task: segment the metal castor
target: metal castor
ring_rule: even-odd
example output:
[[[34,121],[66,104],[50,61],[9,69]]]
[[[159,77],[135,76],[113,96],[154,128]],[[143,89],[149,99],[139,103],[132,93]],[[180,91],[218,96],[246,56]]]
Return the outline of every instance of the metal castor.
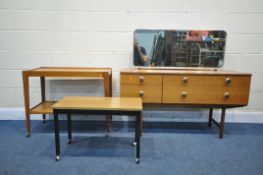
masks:
[[[70,138],[67,143],[70,144],[72,143],[72,140]]]
[[[138,144],[135,142],[133,142],[132,145],[134,147]]]
[[[105,135],[105,138],[108,138],[109,136],[109,134],[107,132]]]
[[[56,161],[59,161],[60,160],[60,156],[56,156]]]
[[[30,137],[30,133],[26,133],[26,137]]]
[[[140,159],[138,158],[136,158],[136,164],[139,164],[140,163]]]

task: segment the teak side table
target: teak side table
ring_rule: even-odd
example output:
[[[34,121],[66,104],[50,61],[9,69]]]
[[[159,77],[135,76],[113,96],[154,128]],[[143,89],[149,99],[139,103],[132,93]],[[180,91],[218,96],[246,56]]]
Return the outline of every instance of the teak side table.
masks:
[[[34,69],[30,70],[26,70],[22,72],[23,79],[24,95],[25,110],[26,124],[26,136],[29,137],[31,129],[30,122],[30,114],[43,114],[43,122],[45,122],[46,114],[51,114],[54,112],[50,106],[56,102],[54,101],[50,101],[46,100],[45,91],[45,78],[47,77],[82,78],[90,78],[103,79],[104,83],[104,93],[107,98],[112,96],[112,68],[96,68],[74,67],[41,67]],[[30,101],[29,78],[31,77],[40,77],[41,93],[41,102],[33,107],[30,107]],[[106,118],[106,123],[105,128],[108,133],[109,131],[109,121],[111,116],[107,115]]]

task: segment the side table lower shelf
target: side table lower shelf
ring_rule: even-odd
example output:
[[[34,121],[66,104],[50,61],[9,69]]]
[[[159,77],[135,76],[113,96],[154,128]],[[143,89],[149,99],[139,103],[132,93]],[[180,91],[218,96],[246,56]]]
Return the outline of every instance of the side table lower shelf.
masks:
[[[30,114],[53,114],[53,109],[50,107],[57,101],[45,101],[43,102],[42,102],[38,104],[30,109]]]

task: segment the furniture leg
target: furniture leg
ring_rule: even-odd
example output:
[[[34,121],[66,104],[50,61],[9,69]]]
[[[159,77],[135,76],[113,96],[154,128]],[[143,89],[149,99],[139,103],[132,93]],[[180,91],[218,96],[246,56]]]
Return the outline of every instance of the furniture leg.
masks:
[[[225,115],[226,109],[224,106],[222,109],[221,115],[221,119],[220,128],[219,137],[220,139],[223,138],[224,133],[224,129]]]
[[[112,79],[111,75],[112,74],[108,75],[108,72],[107,74],[103,74],[104,84],[104,95],[107,97],[111,97],[112,95]],[[109,127],[110,123],[111,122],[109,122],[112,117],[111,115],[106,115],[106,127],[105,125],[106,136],[108,136],[110,125]]]
[[[45,77],[40,77],[41,92],[41,98],[42,102],[45,102]],[[45,123],[46,119],[46,114],[42,114],[43,119],[43,123]]]
[[[56,161],[59,161],[60,159],[60,145],[59,130],[59,125],[58,114],[54,114],[54,122],[55,138],[56,154]]]
[[[112,97],[112,72],[109,77],[109,85],[110,97]],[[112,123],[112,115],[110,115],[110,123]]]
[[[135,127],[134,125],[135,130],[134,141],[132,144],[132,145],[134,148],[137,144],[137,124],[138,126],[137,118],[138,118],[136,115],[135,124],[134,123]]]
[[[140,123],[140,136],[142,136],[143,130],[143,120],[144,116],[142,112],[141,114]]]
[[[105,136],[108,137],[110,130],[110,117],[111,116],[107,115],[105,117],[106,122],[105,123]]]
[[[135,136],[136,144],[136,163],[138,164],[140,161],[140,132],[141,128],[140,130],[141,126],[141,115],[143,114],[139,113],[136,117],[136,124],[135,128],[136,126],[135,133],[136,138]]]
[[[71,144],[72,142],[72,129],[71,125],[72,127],[71,114],[67,114],[67,118],[68,130],[68,144]]]
[[[208,127],[211,128],[212,124],[213,110],[213,108],[210,108],[209,112],[209,116]]]
[[[42,123],[45,123],[46,121],[46,114],[42,114]]]
[[[26,137],[29,137],[30,135],[31,126],[29,125],[31,125],[30,120],[30,106],[29,89],[29,77],[27,72],[23,71],[23,82],[24,98],[25,111],[26,125]]]

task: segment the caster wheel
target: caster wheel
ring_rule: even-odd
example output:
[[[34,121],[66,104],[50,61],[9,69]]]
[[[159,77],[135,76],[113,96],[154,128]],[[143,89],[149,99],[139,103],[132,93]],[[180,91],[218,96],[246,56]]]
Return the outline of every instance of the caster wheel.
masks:
[[[108,138],[109,136],[109,134],[107,132],[105,135],[105,138]]]
[[[72,142],[72,140],[68,140],[68,142],[66,143],[71,144]]]
[[[30,134],[28,133],[26,133],[26,137],[30,137]]]
[[[134,147],[138,144],[135,142],[133,142],[132,145]]]
[[[140,163],[140,159],[136,158],[136,164],[139,164]]]
[[[60,156],[56,156],[56,161],[59,161],[60,160]]]
[[[42,123],[46,123],[46,120],[43,120]]]

